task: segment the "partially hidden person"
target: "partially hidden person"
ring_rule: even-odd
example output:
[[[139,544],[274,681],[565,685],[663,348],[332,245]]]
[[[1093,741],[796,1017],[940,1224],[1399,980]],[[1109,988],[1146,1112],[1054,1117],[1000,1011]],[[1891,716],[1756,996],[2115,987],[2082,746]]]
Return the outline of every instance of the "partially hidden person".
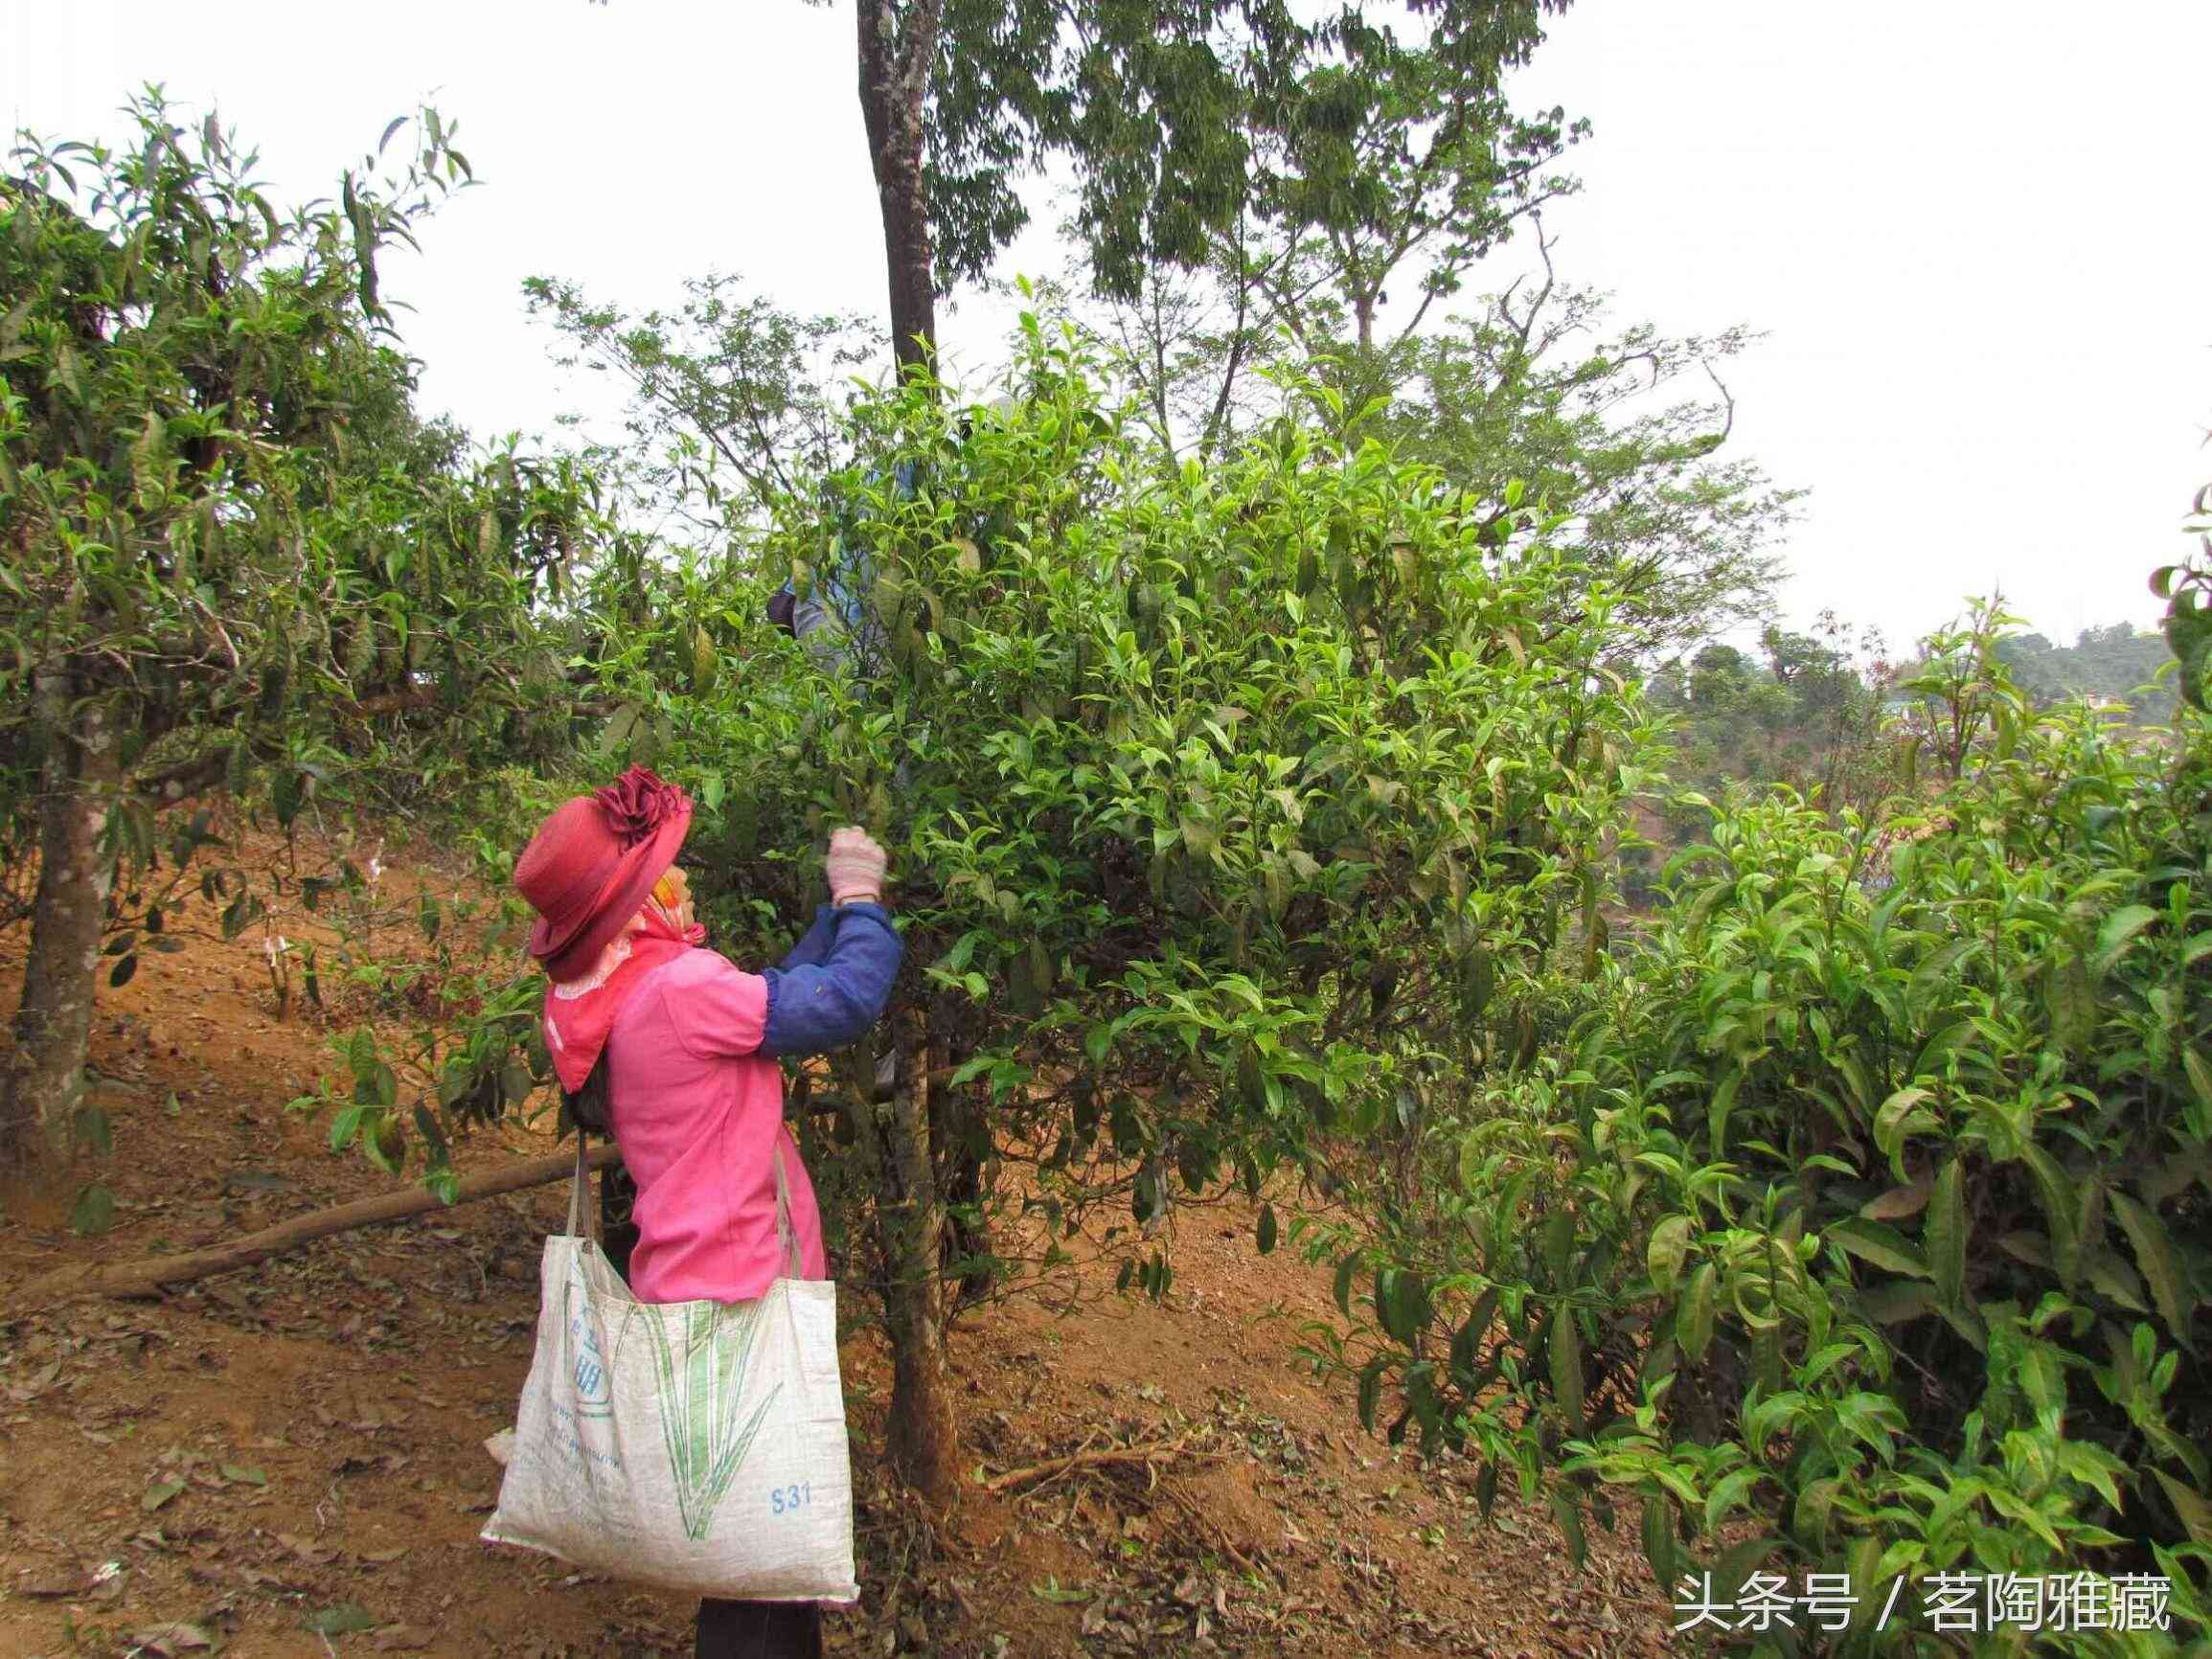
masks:
[[[598,1100],[634,1188],[629,1220],[636,1232],[623,1274],[641,1302],[743,1301],[762,1297],[784,1269],[777,1226],[775,1154],[780,1149],[788,1186],[788,1215],[806,1278],[828,1276],[815,1193],[785,1121],[781,1057],[820,1054],[858,1041],[880,1015],[896,979],[903,947],[882,900],[886,854],[861,829],[834,832],[825,860],[830,897],[798,944],[778,966],[750,973],[707,947],[678,856],[694,810],[688,794],[635,765],[608,787],[565,801],[542,825],[517,862],[514,885],[537,915],[528,946],[548,976],[542,1026],[561,1089],[573,1102]],[[706,1600],[698,1609],[696,1659],[782,1659],[822,1652],[818,1604]]]

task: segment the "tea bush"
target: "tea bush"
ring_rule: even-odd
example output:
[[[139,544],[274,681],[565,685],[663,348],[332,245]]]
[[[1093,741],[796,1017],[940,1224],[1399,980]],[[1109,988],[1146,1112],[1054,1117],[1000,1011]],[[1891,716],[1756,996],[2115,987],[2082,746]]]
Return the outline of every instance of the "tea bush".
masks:
[[[79,1148],[108,1144],[104,1119],[80,1098],[100,953],[119,987],[203,911],[232,939],[263,914],[241,864],[211,861],[231,821],[213,810],[164,812],[218,791],[266,807],[282,828],[358,807],[387,814],[474,810],[489,768],[545,761],[570,748],[572,697],[547,624],[570,571],[606,531],[592,475],[570,459],[503,449],[484,458],[413,407],[416,369],[393,340],[376,261],[469,176],[449,126],[432,110],[385,130],[409,141],[342,175],[336,196],[285,208],[264,192],[259,156],[213,116],[189,127],[152,88],[130,103],[122,146],[22,140],[0,186],[0,914],[31,916],[31,941],[0,1088],[0,1170],[58,1179]]]
[[[1585,1516],[1636,1526],[1662,1582],[1699,1569],[1732,1588],[1752,1569],[1850,1571],[1859,1586],[1947,1571],[2165,1573],[2178,1627],[2204,1625],[2212,1535],[2212,1383],[2203,1355],[2212,1332],[2212,734],[2196,722],[2161,741],[2117,737],[2079,705],[2037,715],[2011,683],[1986,628],[1939,640],[1922,683],[1967,730],[1960,779],[1888,824],[1831,815],[1789,795],[1715,804],[1710,843],[1676,861],[1669,902],[1639,949],[1609,965],[1561,1043],[1532,1065],[1487,1073],[1422,1142],[1423,1201],[1311,1236],[1315,1252],[1347,1246],[1337,1283],[1356,1333],[1320,1332],[1319,1354],[1357,1368],[1370,1421],[1385,1388],[1426,1437],[1480,1460],[1486,1502],[1502,1473],[1545,1493],[1578,1553]],[[1842,1651],[1942,1642],[1925,1625],[1877,1637],[1865,1603]],[[2074,1648],[2168,1651],[2173,1638],[2082,1634]],[[1800,1627],[1758,1638],[1776,1653],[1822,1640]]]
[[[853,1278],[910,1287],[949,1219],[953,1273],[988,1286],[1026,1270],[987,1221],[1003,1195],[1038,1218],[1027,1267],[1064,1261],[1086,1207],[1126,1203],[1125,1236],[1160,1221],[1181,1195],[1219,1193],[1430,1111],[1452,1056],[1488,1041],[1535,1042],[1523,1012],[1489,1008],[1496,983],[1566,939],[1602,936],[1596,899],[1627,798],[1646,785],[1652,728],[1636,693],[1609,670],[1605,587],[1537,537],[1501,552],[1483,532],[1488,511],[1374,444],[1345,453],[1342,421],[1287,417],[1217,468],[1168,464],[1100,395],[1100,376],[1068,337],[1030,320],[1010,407],[975,410],[915,381],[858,400],[851,464],[820,493],[784,499],[763,565],[614,557],[593,575],[585,605],[600,693],[616,703],[595,766],[644,761],[693,788],[700,803],[685,855],[720,949],[767,961],[793,938],[819,885],[813,848],[835,823],[864,821],[890,846],[910,967],[894,1005],[926,1097],[874,1107],[862,1076],[839,1091],[853,1176],[826,1182],[910,1238],[878,1238]],[[779,635],[761,619],[768,588],[789,571],[802,589],[840,587],[859,600],[850,669]],[[440,1092],[477,1100],[509,1057],[497,1041],[465,1050]],[[1125,1258],[1122,1282],[1163,1292],[1173,1267],[1162,1246]],[[1033,1161],[1030,1181],[994,1181],[1000,1159]]]
[[[1429,1086],[1415,1058],[1456,1042],[1502,961],[1542,950],[1580,915],[1627,793],[1640,787],[1649,723],[1635,695],[1605,673],[1606,595],[1554,552],[1494,556],[1442,479],[1371,445],[1348,459],[1293,420],[1216,469],[1166,468],[1099,398],[1081,353],[1036,329],[1019,400],[1006,413],[966,410],[910,389],[861,405],[856,464],[832,484],[838,513],[793,502],[771,550],[810,583],[860,549],[880,661],[856,675],[828,672],[752,624],[757,589],[731,604],[697,574],[655,608],[664,625],[617,688],[705,805],[688,856],[733,923],[767,913],[787,935],[803,882],[790,861],[833,821],[866,820],[892,844],[920,996],[991,1097],[994,1130],[1028,1130],[1052,1171],[1103,1142],[1142,1171],[1122,1185],[1142,1216],[1167,1205],[1171,1181],[1194,1192],[1305,1145],[1309,1125],[1363,1134]],[[742,655],[717,688],[704,663],[721,640]],[[881,483],[902,466],[921,483],[909,493]]]

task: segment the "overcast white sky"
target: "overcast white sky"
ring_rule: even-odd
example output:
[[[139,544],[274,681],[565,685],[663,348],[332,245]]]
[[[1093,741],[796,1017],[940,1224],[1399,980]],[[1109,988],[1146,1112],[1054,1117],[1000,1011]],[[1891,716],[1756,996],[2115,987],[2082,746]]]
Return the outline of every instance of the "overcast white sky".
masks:
[[[2157,614],[2144,578],[2186,547],[2178,531],[2191,492],[2212,477],[2212,216],[2205,95],[2212,70],[2212,2],[2146,0],[2102,12],[2072,0],[1904,0],[1842,7],[1750,0],[1578,0],[1522,80],[1524,97],[1591,117],[1596,134],[1575,156],[1587,192],[1551,214],[1563,276],[1614,292],[1620,311],[1683,333],[1747,322],[1768,335],[1733,375],[1739,450],[1812,494],[1790,541],[1787,613],[1801,622],[1825,606],[1906,641],[1996,584],[2045,632]],[[213,104],[262,150],[281,197],[324,193],[395,116],[427,96],[451,119],[484,186],[455,201],[425,234],[426,261],[387,271],[386,294],[414,304],[404,336],[425,364],[424,398],[481,434],[542,430],[566,400],[517,289],[527,274],[564,274],[610,301],[649,306],[710,266],[737,272],[787,306],[881,312],[883,281],[874,198],[855,95],[851,10],[779,0],[388,0],[375,8],[134,0],[0,0],[0,118],[52,137],[113,135],[124,96],[150,79],[196,111]],[[1004,313],[972,300],[945,321],[947,352],[973,365],[997,357]],[[1053,272],[1059,258],[1039,232],[1011,252],[1004,269]]]

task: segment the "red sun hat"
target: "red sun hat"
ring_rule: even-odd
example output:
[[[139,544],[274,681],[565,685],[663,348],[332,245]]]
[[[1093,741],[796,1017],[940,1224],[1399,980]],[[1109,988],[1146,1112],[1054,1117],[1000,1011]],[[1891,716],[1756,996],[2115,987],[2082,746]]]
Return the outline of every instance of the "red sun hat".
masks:
[[[673,862],[688,831],[694,807],[687,793],[641,766],[632,766],[608,787],[566,801],[549,816],[517,860],[513,886],[537,914],[527,948],[557,983],[585,974],[644,904],[658,879]]]

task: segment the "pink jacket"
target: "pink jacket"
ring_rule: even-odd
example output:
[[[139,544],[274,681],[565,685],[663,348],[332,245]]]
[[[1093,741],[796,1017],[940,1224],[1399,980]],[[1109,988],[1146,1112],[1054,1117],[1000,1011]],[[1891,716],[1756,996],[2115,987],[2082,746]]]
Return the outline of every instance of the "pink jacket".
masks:
[[[631,1217],[640,1231],[630,1266],[631,1288],[643,1302],[759,1298],[786,1269],[777,1235],[774,1152],[782,1154],[802,1277],[820,1280],[827,1272],[815,1194],[794,1142],[782,1122],[783,1079],[777,1060],[762,1051],[769,1009],[768,981],[704,948],[686,951],[642,979],[615,1019],[605,1048],[613,1131],[638,1189]]]

